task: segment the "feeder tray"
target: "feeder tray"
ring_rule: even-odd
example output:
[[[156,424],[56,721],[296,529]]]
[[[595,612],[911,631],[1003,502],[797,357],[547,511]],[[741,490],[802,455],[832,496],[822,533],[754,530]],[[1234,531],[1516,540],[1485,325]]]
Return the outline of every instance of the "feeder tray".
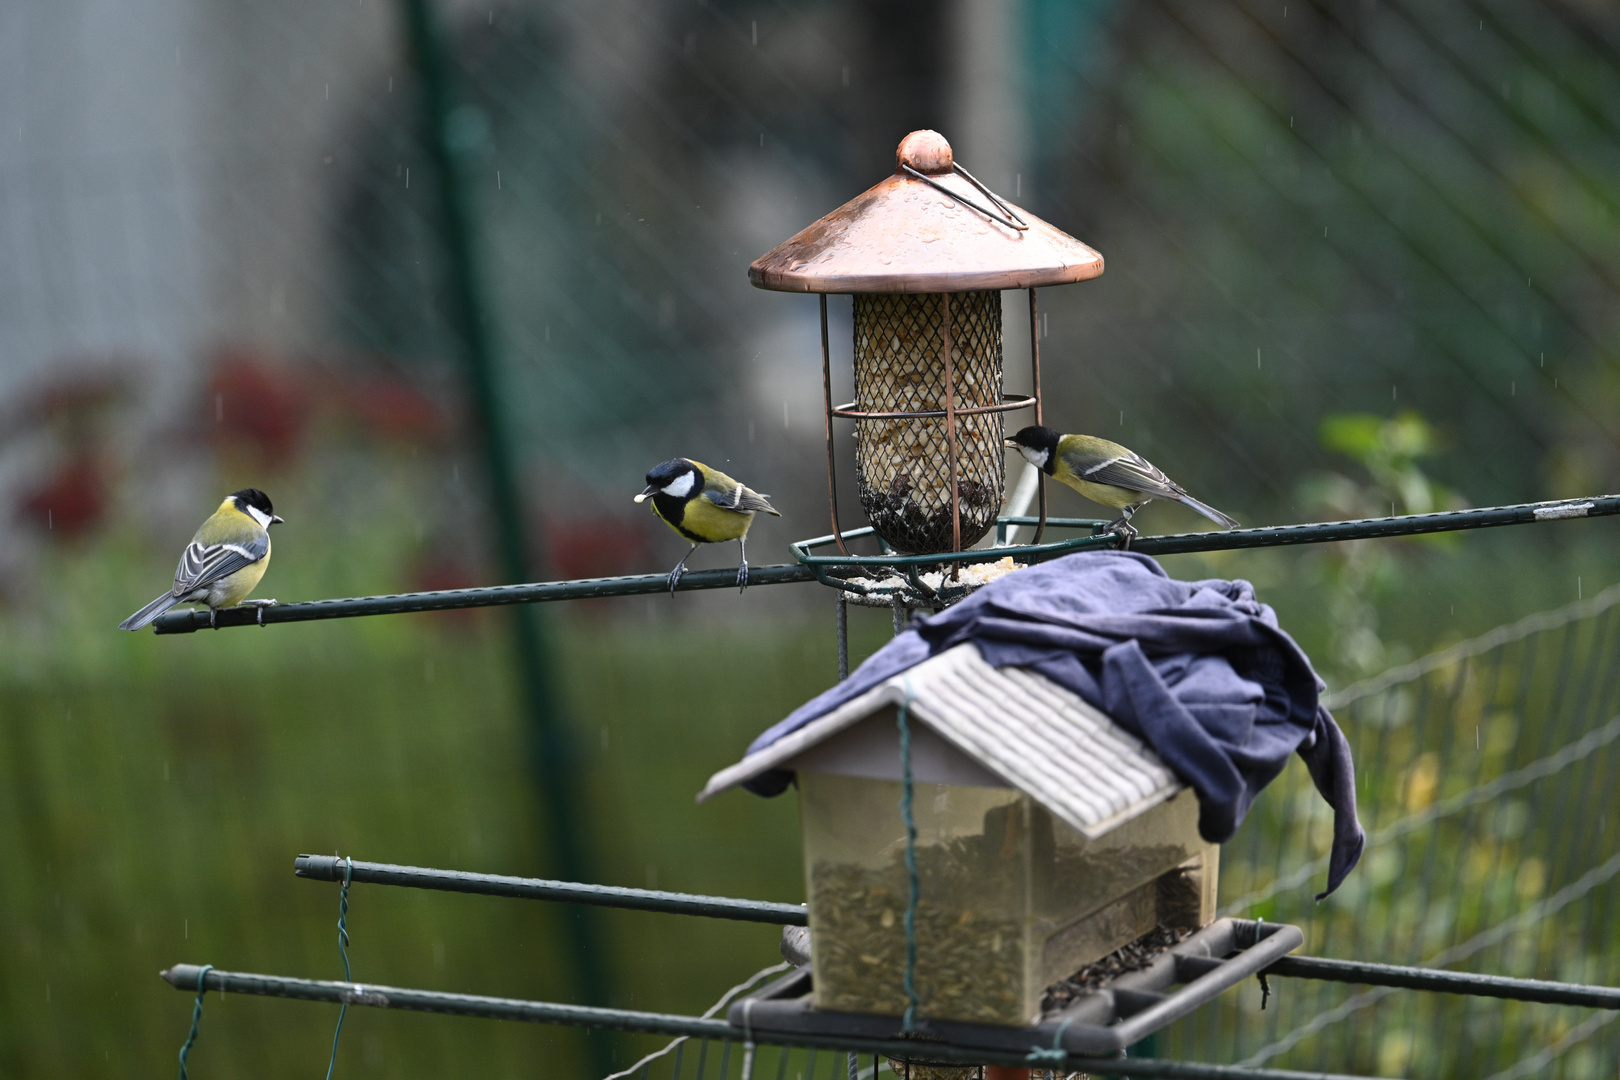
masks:
[[[1038,1023],[1022,1027],[923,1019],[917,1022],[917,1031],[930,1038],[957,1046],[996,1050],[1063,1049],[1078,1055],[1113,1055],[1213,1000],[1221,993],[1260,972],[1304,943],[1301,929],[1288,925],[1223,917],[1157,956],[1146,968],[1121,975],[1080,996],[1060,1010],[1043,1015]],[[729,1023],[748,1032],[883,1039],[897,1037],[899,1017],[816,1009],[813,1005],[814,971],[806,966],[729,1006]]]

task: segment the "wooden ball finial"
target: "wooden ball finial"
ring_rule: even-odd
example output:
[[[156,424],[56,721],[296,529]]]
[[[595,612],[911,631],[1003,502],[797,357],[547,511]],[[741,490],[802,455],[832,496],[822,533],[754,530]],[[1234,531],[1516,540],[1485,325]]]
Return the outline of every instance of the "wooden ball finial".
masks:
[[[897,147],[897,171],[899,165],[906,165],[925,175],[933,175],[952,172],[953,166],[953,154],[949,143],[943,136],[933,130],[923,129],[908,134]]]

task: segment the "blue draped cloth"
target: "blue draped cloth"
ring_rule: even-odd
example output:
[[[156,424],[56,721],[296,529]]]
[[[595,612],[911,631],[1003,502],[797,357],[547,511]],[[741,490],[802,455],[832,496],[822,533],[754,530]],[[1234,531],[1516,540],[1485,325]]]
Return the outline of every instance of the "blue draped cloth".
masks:
[[[1336,889],[1360,858],[1366,837],[1357,819],[1353,763],[1348,741],[1318,697],[1325,688],[1308,659],[1245,580],[1177,581],[1146,555],[1111,551],[1079,553],[1010,574],[939,614],[919,620],[836,685],[760,735],[748,749],[752,754],[911,667],[957,644],[972,641],[990,665],[1027,667],[1075,693],[1141,739],[1198,795],[1201,834],[1207,842],[1222,843],[1234,836],[1258,793],[1279,775],[1291,754],[1298,753],[1335,818],[1326,896]],[[789,785],[792,774],[777,769],[744,785],[759,795],[777,795]]]

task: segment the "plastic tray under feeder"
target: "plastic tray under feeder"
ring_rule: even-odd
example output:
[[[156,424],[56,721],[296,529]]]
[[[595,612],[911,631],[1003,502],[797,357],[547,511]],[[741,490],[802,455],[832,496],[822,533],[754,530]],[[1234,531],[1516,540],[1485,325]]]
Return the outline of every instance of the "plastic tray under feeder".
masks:
[[[1220,994],[1262,971],[1304,943],[1301,929],[1288,925],[1223,917],[1158,955],[1144,968],[1118,976],[1030,1024],[1018,1026],[927,1020],[918,1025],[918,1059],[926,1059],[928,1041],[993,1050],[1063,1049],[1075,1054],[1105,1056],[1117,1053],[1211,1001]],[[898,1018],[823,1009],[815,1003],[816,972],[810,966],[793,972],[729,1006],[729,1023],[747,1031],[891,1039],[897,1032]]]
[[[1036,287],[1090,279],[1103,273],[1103,257],[1076,239],[998,197],[955,162],[947,140],[934,131],[914,131],[898,144],[895,173],[777,246],[750,265],[749,278],[758,288],[821,294],[822,355],[830,504],[834,539],[847,554],[838,517],[833,419],[855,420],[857,485],[863,510],[876,534],[895,552],[929,554],[966,550],[991,530],[1004,498],[1003,413],[1032,408],[1041,422]],[[1001,290],[1029,289],[1032,394],[1019,397],[1004,394]],[[826,294],[852,294],[854,402],[833,405]]]
[[[1044,989],[1162,924],[1196,929],[1214,920],[1218,848],[1199,838],[1197,799],[1144,744],[1063,687],[1022,668],[992,668],[969,643],[913,667],[713,777],[703,797],[776,769],[797,773],[817,1009],[898,1017],[907,1010],[905,916],[911,901],[896,712],[904,705],[908,715],[917,883],[914,980],[918,1016],[936,1020],[1022,1026],[1039,1017]]]

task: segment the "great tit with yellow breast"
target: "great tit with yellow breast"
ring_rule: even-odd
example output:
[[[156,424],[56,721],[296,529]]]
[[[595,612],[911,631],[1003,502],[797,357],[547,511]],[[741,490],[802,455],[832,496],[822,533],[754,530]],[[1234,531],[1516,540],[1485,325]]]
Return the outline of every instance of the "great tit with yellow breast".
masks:
[[[653,510],[668,526],[692,544],[691,548],[670,573],[668,583],[672,594],[684,574],[686,561],[700,544],[738,540],[741,556],[737,580],[740,589],[746,588],[748,577],[745,541],[755,513],[762,512],[780,516],[767,498],[721,472],[690,459],[674,458],[658,465],[646,475],[647,487],[633,500],[638,503],[651,499]]]
[[[179,603],[207,604],[212,626],[217,609],[241,603],[262,578],[270,561],[271,545],[268,528],[284,520],[274,513],[269,497],[260,489],[246,488],[227,496],[215,512],[202,524],[182,554],[171,591],[152,601],[120,624],[119,629],[139,630]],[[276,605],[275,599],[255,601],[262,611],[263,606]]]
[[[1096,502],[1121,511],[1121,516],[1109,525],[1109,530],[1123,535],[1126,545],[1138,534],[1130,522],[1136,510],[1154,498],[1178,501],[1227,529],[1236,528],[1240,522],[1194,498],[1143,457],[1125,447],[1101,438],[1079,434],[1064,435],[1044,426],[1025,427],[1004,441],[1007,447],[1017,449],[1030,464]]]

